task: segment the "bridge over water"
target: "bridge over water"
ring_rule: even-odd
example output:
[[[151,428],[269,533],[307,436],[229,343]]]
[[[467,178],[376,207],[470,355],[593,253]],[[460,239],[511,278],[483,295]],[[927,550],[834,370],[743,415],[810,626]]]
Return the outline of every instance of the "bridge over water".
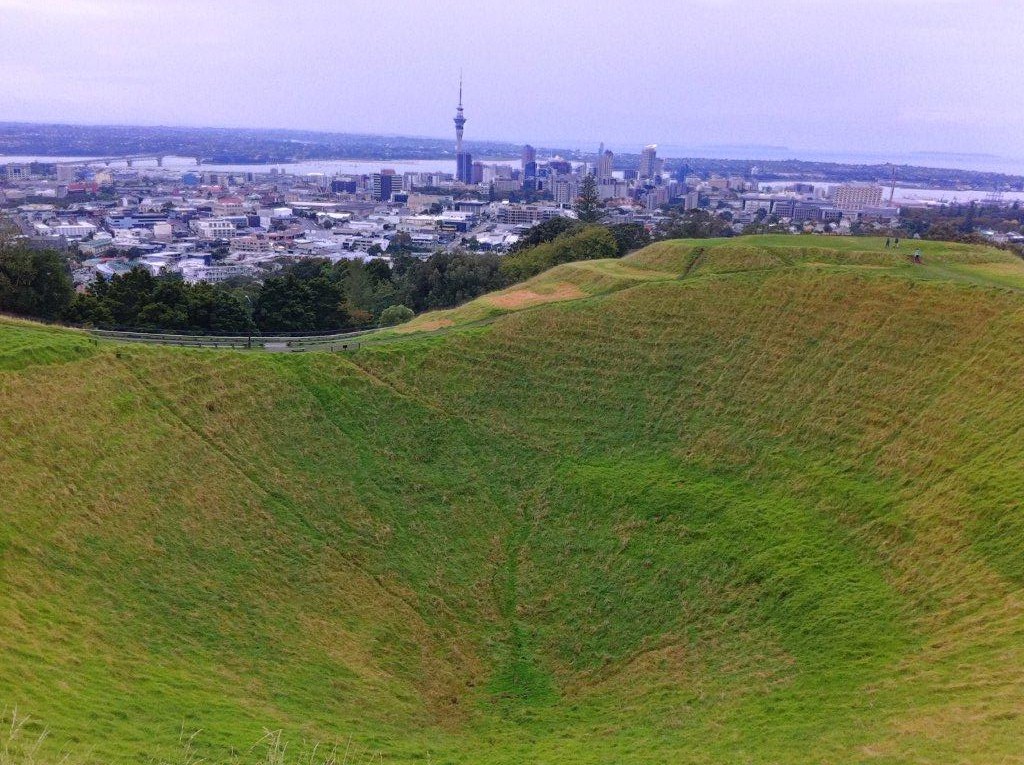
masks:
[[[109,166],[115,162],[125,162],[128,167],[132,167],[136,161],[155,160],[158,167],[163,167],[166,157],[178,157],[182,155],[170,154],[145,153],[143,154],[121,155],[89,158],[78,161],[63,161],[55,164],[73,166],[99,164]],[[200,166],[204,159],[200,157],[182,157],[194,160],[196,166]]]

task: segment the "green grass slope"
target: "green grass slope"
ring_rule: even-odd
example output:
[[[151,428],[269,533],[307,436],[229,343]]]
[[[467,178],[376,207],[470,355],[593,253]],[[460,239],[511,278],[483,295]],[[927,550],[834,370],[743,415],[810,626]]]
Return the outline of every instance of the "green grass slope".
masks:
[[[997,248],[941,242],[904,240],[899,247],[885,248],[885,238],[765,235],[732,239],[678,240],[655,243],[620,260],[600,260],[566,263],[510,288],[482,296],[457,308],[428,312],[399,327],[378,332],[379,339],[485,323],[504,315],[557,302],[568,302],[609,293],[650,282],[695,278],[749,271],[814,268],[837,272],[854,269],[858,272],[926,280],[947,281],[1011,289],[1024,289],[1024,263],[1020,258]],[[911,261],[914,249],[921,249],[923,260],[919,265]]]
[[[1024,762],[1024,404],[1016,385],[1024,376],[1024,264],[997,250],[926,243],[923,267],[868,240],[768,237],[658,244],[621,261],[574,264],[447,314],[450,325],[422,323],[405,337],[388,331],[355,355],[281,355],[92,344],[73,333],[2,322],[0,369],[0,706],[29,712],[51,731],[41,756],[95,763],[182,762],[180,732],[196,730],[195,753],[213,762],[246,756],[265,729],[282,729],[297,753],[305,742],[340,742],[352,761],[463,763]]]

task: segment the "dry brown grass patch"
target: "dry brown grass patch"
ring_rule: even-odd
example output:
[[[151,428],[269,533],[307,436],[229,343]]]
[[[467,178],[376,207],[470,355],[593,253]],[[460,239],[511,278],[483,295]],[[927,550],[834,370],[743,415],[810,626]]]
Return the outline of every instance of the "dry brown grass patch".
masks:
[[[401,325],[395,328],[396,332],[402,334],[423,331],[432,331],[453,326],[455,322],[451,319],[438,317],[439,318],[432,318]]]
[[[492,296],[487,299],[491,304],[503,309],[517,309],[544,303],[578,299],[587,296],[577,285],[563,282],[555,285],[553,290],[542,293],[527,289],[516,290],[502,294]]]

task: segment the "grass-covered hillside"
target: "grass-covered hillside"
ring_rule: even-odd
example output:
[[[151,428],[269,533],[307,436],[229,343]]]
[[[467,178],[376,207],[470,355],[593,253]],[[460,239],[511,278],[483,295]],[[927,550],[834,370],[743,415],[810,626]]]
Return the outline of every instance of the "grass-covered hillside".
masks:
[[[47,727],[36,761],[112,763],[249,760],[264,730],[280,730],[296,759],[315,742],[337,743],[349,762],[514,763],[1009,763],[1024,759],[1024,262],[997,250],[932,242],[885,250],[882,240],[767,237],[660,243],[622,260],[566,264],[507,291],[382,332],[355,354],[269,354],[95,343],[77,333],[0,320],[0,708],[33,715],[5,763]],[[188,754],[179,740],[198,730]]]

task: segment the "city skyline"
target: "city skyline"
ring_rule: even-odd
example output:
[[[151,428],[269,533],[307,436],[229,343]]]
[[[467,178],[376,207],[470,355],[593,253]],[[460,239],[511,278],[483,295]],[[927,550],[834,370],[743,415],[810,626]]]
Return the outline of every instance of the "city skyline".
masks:
[[[588,147],[604,141],[615,150],[657,142],[669,156],[672,147],[785,151],[792,155],[825,152],[906,155],[915,151],[1024,157],[1018,130],[1023,115],[1012,97],[1017,77],[1012,59],[997,52],[1012,50],[1024,29],[1024,4],[864,0],[856,13],[821,13],[821,5],[787,0],[756,8],[727,0],[703,0],[685,6],[655,2],[636,8],[606,8],[599,14],[578,13],[576,2],[551,6],[528,3],[513,10],[489,3],[453,3],[445,13],[415,4],[390,9],[352,3],[343,13],[302,3],[284,15],[278,5],[228,2],[210,6],[187,0],[169,7],[101,0],[67,3],[0,0],[5,20],[0,68],[8,87],[7,121],[277,128],[438,137],[450,112],[449,87],[462,67],[473,94],[475,139]],[[627,29],[648,19],[659,29],[638,51],[608,30]],[[493,40],[515,46],[517,55],[504,64],[493,56]],[[452,38],[449,20],[476,34]],[[97,28],[104,29],[105,45],[94,45]],[[373,57],[379,47],[396,52],[395,56]],[[46,40],[46,57],[39,54],[39,40]]]

